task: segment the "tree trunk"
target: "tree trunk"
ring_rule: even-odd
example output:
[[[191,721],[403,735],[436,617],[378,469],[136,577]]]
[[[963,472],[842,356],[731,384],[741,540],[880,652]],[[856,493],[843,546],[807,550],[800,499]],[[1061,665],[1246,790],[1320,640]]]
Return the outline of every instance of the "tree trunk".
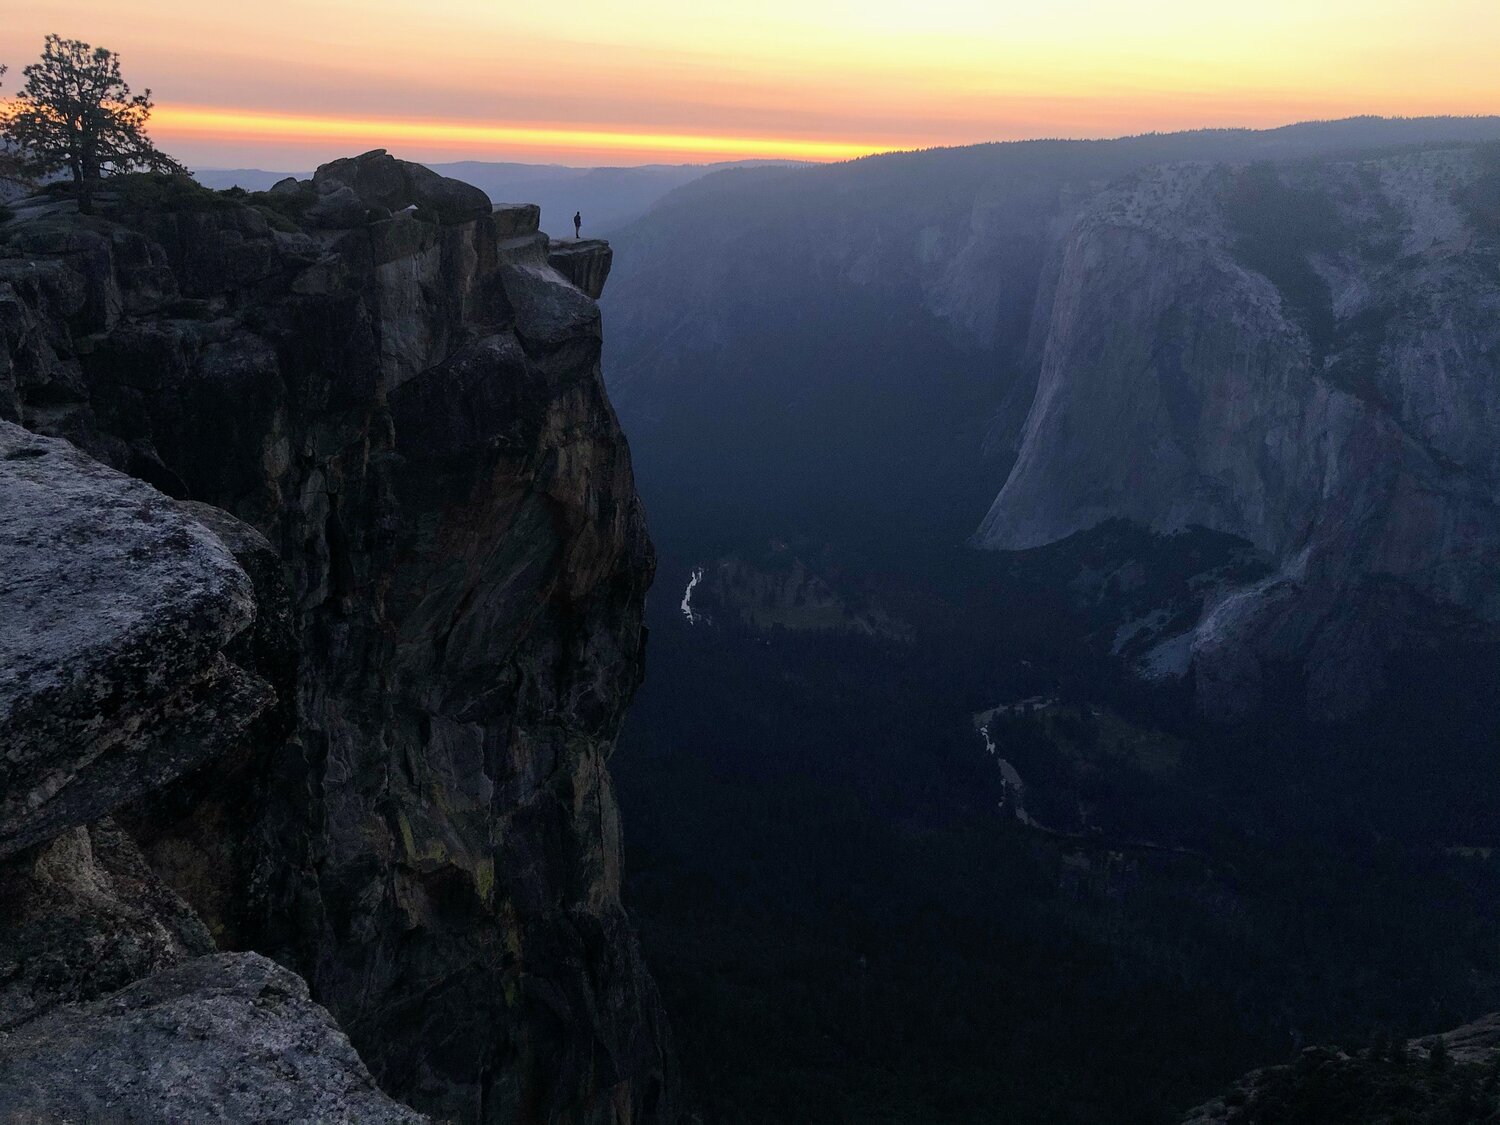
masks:
[[[71,171],[79,210],[81,214],[89,215],[93,213],[92,198],[92,184],[87,176],[81,161],[76,159],[71,162]]]

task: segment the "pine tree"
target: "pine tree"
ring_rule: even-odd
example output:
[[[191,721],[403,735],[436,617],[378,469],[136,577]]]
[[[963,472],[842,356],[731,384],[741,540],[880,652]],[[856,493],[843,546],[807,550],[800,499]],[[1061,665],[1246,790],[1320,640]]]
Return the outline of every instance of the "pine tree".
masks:
[[[28,171],[39,175],[61,170],[70,172],[82,213],[91,213],[94,187],[102,176],[139,168],[180,173],[185,169],[155,148],[144,130],[152,108],[150,90],[134,95],[122,76],[118,54],[106,49],[48,34],[41,59],[23,69],[25,81],[5,115],[0,133],[17,151]]]
[[[10,150],[10,146],[7,142],[0,149],[0,180],[20,180],[22,170],[19,162]],[[0,64],[0,77],[4,76],[8,69],[4,64]]]

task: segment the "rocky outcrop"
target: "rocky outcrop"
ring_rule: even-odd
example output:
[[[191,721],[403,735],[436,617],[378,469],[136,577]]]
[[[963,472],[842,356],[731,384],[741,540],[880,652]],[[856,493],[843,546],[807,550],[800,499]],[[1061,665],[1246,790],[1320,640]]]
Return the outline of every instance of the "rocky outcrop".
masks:
[[[0,745],[0,858],[94,820],[236,745],[253,720],[272,704],[268,685],[225,657],[226,646],[253,624],[255,609],[250,583],[220,541],[155,489],[98,464],[69,445],[0,422]]]
[[[309,181],[288,177],[276,182],[267,193],[282,210],[291,210],[304,227],[331,230],[347,229],[390,218],[393,213],[421,211],[425,219],[445,225],[456,225],[487,216],[492,210],[488,196],[472,185],[437,174],[425,166],[398,160],[381,148],[321,166]]]
[[[552,245],[548,255],[548,264],[591,298],[597,300],[602,294],[612,263],[612,252],[608,243],[601,240],[576,240]]]
[[[503,239],[537,234],[540,227],[540,208],[534,204],[497,203],[493,205],[492,220],[497,235]]]
[[[356,157],[337,160],[319,167],[312,180],[315,189],[327,195],[346,187],[367,207],[392,212],[415,208],[429,212],[443,222],[456,224],[483,218],[491,213],[491,202],[482,191],[458,180],[444,177],[419,164],[401,161],[378,149]]]
[[[295,976],[260,959],[220,962],[205,923],[148,863],[134,839],[107,814],[222,760],[233,769],[252,759],[258,743],[284,735],[289,725],[264,669],[276,669],[278,608],[279,573],[250,578],[230,552],[254,533],[223,512],[184,504],[92,460],[67,443],[0,422],[0,800],[0,1119],[19,1122],[73,1120],[416,1120],[418,1116],[379,1093],[347,1040]]]
[[[220,1121],[242,1123],[417,1125],[427,1119],[383,1095],[329,1014],[309,999],[305,983],[294,974],[257,954],[218,954],[192,959],[89,1004],[63,1007],[12,1032],[0,1045],[0,1119],[21,1123],[68,1121]]]
[[[0,412],[164,489],[217,531],[260,615],[230,643],[233,661],[277,695],[248,729],[248,744],[118,811],[152,866],[195,910],[221,948],[258,951],[297,971],[346,1031],[382,1088],[421,1110],[462,1121],[656,1122],[671,1114],[674,1085],[663,1017],[619,899],[619,828],[606,761],[640,670],[642,605],[653,562],[623,440],[599,378],[600,316],[593,299],[548,265],[548,243],[524,208],[494,210],[469,191],[377,152],[320,168],[311,188],[293,183],[244,203],[183,191],[163,204],[124,190],[91,221],[44,203],[19,207],[0,256]],[[229,512],[228,527],[198,502]]]
[[[149,867],[134,842],[109,818],[84,828],[74,828],[0,867],[0,900],[6,907],[0,937],[0,1031],[10,1030],[63,1003],[93,1000],[191,957],[213,952],[213,943],[201,920]]]
[[[1463,201],[1500,183],[1489,149],[1461,148],[1354,162],[1237,169],[1202,164],[1157,169],[1101,197],[1066,241],[1036,394],[1016,464],[975,539],[983,546],[1008,550],[1037,546],[1120,516],[1163,532],[1197,524],[1244,538],[1279,562],[1279,574],[1208,603],[1190,642],[1201,706],[1210,713],[1233,718],[1258,709],[1270,667],[1304,665],[1308,711],[1333,720],[1363,709],[1380,687],[1385,650],[1413,642],[1455,613],[1500,622],[1500,461],[1494,436],[1500,428],[1500,283],[1494,274],[1495,235]]]

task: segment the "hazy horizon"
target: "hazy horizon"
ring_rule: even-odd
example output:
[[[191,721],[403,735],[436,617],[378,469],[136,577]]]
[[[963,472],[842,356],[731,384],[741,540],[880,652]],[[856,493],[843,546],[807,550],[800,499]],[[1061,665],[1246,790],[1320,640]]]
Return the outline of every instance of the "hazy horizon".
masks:
[[[715,160],[656,160],[573,163],[557,160],[516,160],[503,155],[474,154],[463,158],[423,160],[417,162],[447,168],[468,164],[586,172],[591,171],[684,168],[706,168],[758,165],[812,166],[911,153],[1006,144],[1097,142],[1126,141],[1142,137],[1217,132],[1270,132],[1302,126],[1331,125],[1365,120],[1418,122],[1438,120],[1479,121],[1500,118],[1500,113],[1401,115],[1353,114],[1338,118],[1298,120],[1259,126],[1225,125],[1201,125],[1168,130],[1152,130],[1095,137],[1073,136],[1049,136],[986,140],[950,145],[936,145],[915,149],[888,149],[830,161],[774,157]],[[214,164],[189,163],[193,172],[218,173],[245,171],[305,176],[327,161],[355,154],[352,149],[331,150],[315,163],[297,166],[268,167],[247,162]],[[407,150],[393,150],[393,154],[407,159]]]

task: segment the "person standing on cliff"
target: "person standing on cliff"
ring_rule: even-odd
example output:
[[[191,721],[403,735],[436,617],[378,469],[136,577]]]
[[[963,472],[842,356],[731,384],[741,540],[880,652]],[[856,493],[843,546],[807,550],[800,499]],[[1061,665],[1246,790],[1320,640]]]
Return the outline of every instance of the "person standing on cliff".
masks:
[[[575,241],[579,240],[581,228],[581,212],[575,212],[573,219],[575,230]]]

